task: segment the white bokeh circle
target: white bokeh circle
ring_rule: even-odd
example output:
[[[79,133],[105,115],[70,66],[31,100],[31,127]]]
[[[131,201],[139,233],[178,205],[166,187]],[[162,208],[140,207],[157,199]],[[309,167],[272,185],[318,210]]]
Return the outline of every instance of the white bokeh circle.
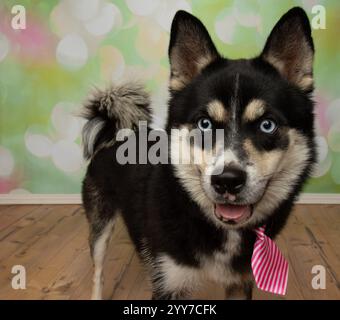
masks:
[[[188,12],[192,12],[192,10],[191,6],[188,1],[184,0],[167,0],[165,1],[161,1],[160,4],[154,14],[156,20],[159,25],[165,30],[169,32],[170,30],[172,21],[175,15],[178,10],[184,10]]]
[[[326,139],[322,136],[317,136],[315,139],[315,141],[317,148],[318,157],[317,162],[319,163],[323,162],[326,158],[328,154],[328,144]]]
[[[11,175],[13,171],[14,167],[14,158],[12,154],[8,149],[1,146],[0,147],[0,176],[3,177],[7,177]]]
[[[328,154],[327,158],[322,162],[315,164],[314,169],[313,167],[312,177],[314,177],[316,178],[324,176],[331,168],[332,164],[332,158],[330,154]]]
[[[237,23],[236,17],[233,14],[232,10],[229,9],[224,11],[222,16],[220,16],[220,15],[216,18],[214,28],[215,26],[215,32],[218,38],[224,43],[228,44],[232,44]]]
[[[326,116],[328,121],[332,124],[339,124],[340,126],[340,99],[335,99],[337,100],[333,100],[329,105],[326,111]]]
[[[58,63],[70,69],[74,69],[75,70],[80,68],[87,62],[88,56],[88,49],[86,44],[82,37],[75,33],[71,33],[62,38],[58,44],[56,51],[56,56]]]
[[[118,28],[122,25],[122,16],[120,11],[118,7],[111,3],[103,5],[102,7],[97,15],[92,19],[88,21],[84,24],[87,31],[95,36],[101,36],[106,34],[111,31],[113,27]]]
[[[42,158],[50,156],[51,154],[53,144],[52,142],[47,136],[39,134],[32,133],[28,130],[25,134],[24,138],[25,142],[25,145],[29,152],[38,157]]]
[[[81,168],[83,160],[82,153],[80,146],[74,142],[67,140],[60,140],[53,146],[52,151],[52,158],[53,162],[58,169],[67,173],[77,172]]]
[[[237,21],[239,25],[244,27],[251,28],[257,28],[258,31],[261,26],[261,17],[259,13],[260,11],[260,4],[256,1],[250,1],[246,2],[240,1],[234,1],[232,6],[230,8],[232,11],[232,15]]]
[[[126,3],[131,12],[136,15],[142,16],[146,16],[150,15],[154,12],[161,2],[168,2],[163,0],[162,1],[158,0],[142,0],[144,1],[138,0],[126,0]]]
[[[100,1],[98,0],[66,0],[66,3],[70,9],[71,12],[74,17],[81,21],[86,21],[94,17],[98,11],[98,9]]]
[[[58,102],[54,107],[52,111],[51,118],[52,123],[55,128],[57,132],[59,137],[67,140],[74,141],[79,136],[81,129],[81,124],[79,118],[72,115],[72,111],[77,109],[76,105],[72,103],[68,102]]]

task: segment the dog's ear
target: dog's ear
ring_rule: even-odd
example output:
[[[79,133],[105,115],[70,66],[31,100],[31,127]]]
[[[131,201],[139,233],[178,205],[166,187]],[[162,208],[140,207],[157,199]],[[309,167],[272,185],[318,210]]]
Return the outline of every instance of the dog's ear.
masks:
[[[169,49],[169,57],[171,70],[170,89],[175,91],[183,88],[209,64],[219,56],[217,51],[210,37],[208,32],[200,20],[185,11],[178,11],[175,16],[172,23],[171,29]]]
[[[277,23],[269,36],[261,56],[265,60],[275,67],[279,71],[282,76],[305,92],[309,92],[313,90],[313,69],[314,47],[311,35],[311,30],[308,18],[304,10],[298,7],[295,7],[287,12]]]

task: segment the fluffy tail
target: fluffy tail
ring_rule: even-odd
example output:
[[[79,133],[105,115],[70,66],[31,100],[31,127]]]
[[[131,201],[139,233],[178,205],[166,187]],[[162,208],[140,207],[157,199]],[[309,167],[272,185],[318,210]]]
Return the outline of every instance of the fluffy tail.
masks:
[[[124,128],[135,129],[138,125],[138,121],[149,121],[151,118],[151,113],[149,108],[150,104],[150,99],[148,94],[144,89],[142,85],[137,83],[127,83],[122,85],[113,86],[108,89],[103,91],[99,90],[93,93],[92,97],[85,103],[82,114],[83,117],[89,121],[83,126],[82,136],[82,140],[84,148],[84,157],[87,159],[91,158],[96,151],[104,146],[111,145],[114,143],[117,131]]]

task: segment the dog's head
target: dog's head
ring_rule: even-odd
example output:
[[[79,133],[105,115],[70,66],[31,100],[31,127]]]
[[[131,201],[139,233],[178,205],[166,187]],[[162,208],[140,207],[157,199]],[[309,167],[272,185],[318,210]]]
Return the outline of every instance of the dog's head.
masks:
[[[172,136],[171,147],[171,156],[178,179],[207,216],[219,226],[230,228],[253,227],[266,222],[285,201],[294,197],[308,176],[315,157],[313,137],[313,104],[310,97],[313,87],[313,73],[312,69],[314,50],[308,18],[302,9],[294,8],[285,14],[276,25],[269,36],[261,54],[253,59],[230,60],[222,57],[217,51],[206,29],[198,19],[183,11],[177,13],[172,24],[169,54],[171,68],[170,87],[171,96],[169,107],[167,130],[176,128],[181,130],[181,137],[186,136],[184,144]],[[183,164],[179,159],[185,147],[190,155],[200,153],[202,161]],[[201,143],[207,137],[212,137],[212,144]]]

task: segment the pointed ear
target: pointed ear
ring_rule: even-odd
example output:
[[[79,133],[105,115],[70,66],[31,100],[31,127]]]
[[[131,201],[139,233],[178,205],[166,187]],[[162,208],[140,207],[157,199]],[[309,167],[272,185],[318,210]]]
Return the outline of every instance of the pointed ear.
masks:
[[[219,55],[206,29],[200,20],[185,11],[178,11],[176,14],[172,23],[171,29],[169,49],[169,57],[171,70],[170,89],[175,91],[183,88],[210,63],[214,60],[219,57]]]
[[[278,70],[282,76],[305,92],[309,92],[313,90],[313,69],[314,47],[311,35],[311,30],[308,18],[304,10],[298,7],[295,7],[287,12],[276,24],[267,40],[265,47],[261,55],[262,59],[268,62]]]

